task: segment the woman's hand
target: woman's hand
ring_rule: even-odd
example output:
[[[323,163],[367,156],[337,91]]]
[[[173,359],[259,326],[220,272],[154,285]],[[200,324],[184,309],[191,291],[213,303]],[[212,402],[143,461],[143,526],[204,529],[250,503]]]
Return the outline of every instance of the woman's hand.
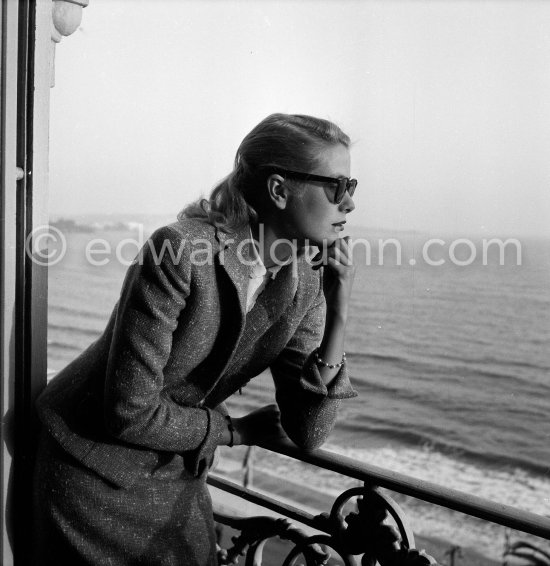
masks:
[[[254,445],[263,441],[287,437],[280,423],[280,411],[276,404],[270,404],[254,411],[242,417],[232,419],[235,428],[234,437],[234,445]]]
[[[351,238],[347,236],[339,239],[324,252],[323,263],[325,265],[323,281],[323,288],[327,305],[327,315],[338,315],[347,318],[348,306],[356,270],[353,264]]]

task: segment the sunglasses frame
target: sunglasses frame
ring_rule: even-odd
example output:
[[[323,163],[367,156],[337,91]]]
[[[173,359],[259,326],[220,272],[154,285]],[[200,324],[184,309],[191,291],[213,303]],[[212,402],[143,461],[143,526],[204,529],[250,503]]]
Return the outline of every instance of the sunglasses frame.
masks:
[[[334,184],[336,184],[337,188],[334,197],[334,204],[339,204],[343,201],[346,189],[352,198],[357,186],[357,180],[348,177],[338,178],[334,178],[307,173],[288,170],[278,167],[270,167],[274,172],[301,180],[308,181],[316,181]]]

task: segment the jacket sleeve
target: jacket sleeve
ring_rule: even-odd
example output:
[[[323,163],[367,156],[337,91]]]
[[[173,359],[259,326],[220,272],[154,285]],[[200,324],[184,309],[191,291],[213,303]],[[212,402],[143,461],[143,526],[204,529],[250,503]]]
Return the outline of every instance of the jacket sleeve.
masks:
[[[145,244],[133,265],[129,268],[120,297],[108,360],[104,392],[104,417],[107,430],[114,437],[125,442],[153,449],[175,452],[197,451],[197,460],[212,455],[226,426],[225,419],[220,412],[204,408],[181,406],[163,394],[164,378],[163,372],[171,352],[173,334],[190,292],[191,269],[188,246],[180,234],[170,227],[158,229]]]
[[[328,385],[323,382],[314,358],[314,351],[320,344],[324,331],[326,307],[325,299],[321,287],[314,303],[303,318],[294,334],[271,368],[276,390],[276,399],[281,412],[281,423],[289,438],[301,448],[312,449],[319,447],[326,440],[334,425],[341,399],[356,397],[358,393],[351,387],[346,365],[342,366],[337,374]]]

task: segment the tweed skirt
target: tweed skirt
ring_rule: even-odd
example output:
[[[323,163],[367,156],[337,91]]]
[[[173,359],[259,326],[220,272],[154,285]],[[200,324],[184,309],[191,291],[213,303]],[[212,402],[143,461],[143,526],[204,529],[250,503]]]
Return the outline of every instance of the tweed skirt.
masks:
[[[59,565],[135,566],[216,566],[216,545],[211,500],[204,476],[196,478],[181,471],[176,472],[168,466],[155,472],[151,477],[141,479],[129,489],[120,488],[106,481],[63,450],[50,435],[43,433],[40,440],[34,476],[34,503],[33,542],[36,552],[33,564],[42,566]]]

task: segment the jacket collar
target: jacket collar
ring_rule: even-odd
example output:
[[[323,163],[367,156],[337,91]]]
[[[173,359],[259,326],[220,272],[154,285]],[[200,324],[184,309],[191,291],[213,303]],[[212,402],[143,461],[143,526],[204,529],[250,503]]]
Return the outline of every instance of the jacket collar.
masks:
[[[237,293],[241,315],[244,319],[246,312],[247,289],[252,267],[256,262],[251,246],[250,227],[247,225],[234,233],[229,234],[216,227],[216,238],[221,246],[218,255],[219,263],[227,273],[233,284]],[[298,285],[299,274],[302,268],[303,258],[299,256],[298,260],[283,266],[275,279],[271,281],[259,297],[261,306],[265,309],[267,319],[272,322],[278,318],[294,298]]]

